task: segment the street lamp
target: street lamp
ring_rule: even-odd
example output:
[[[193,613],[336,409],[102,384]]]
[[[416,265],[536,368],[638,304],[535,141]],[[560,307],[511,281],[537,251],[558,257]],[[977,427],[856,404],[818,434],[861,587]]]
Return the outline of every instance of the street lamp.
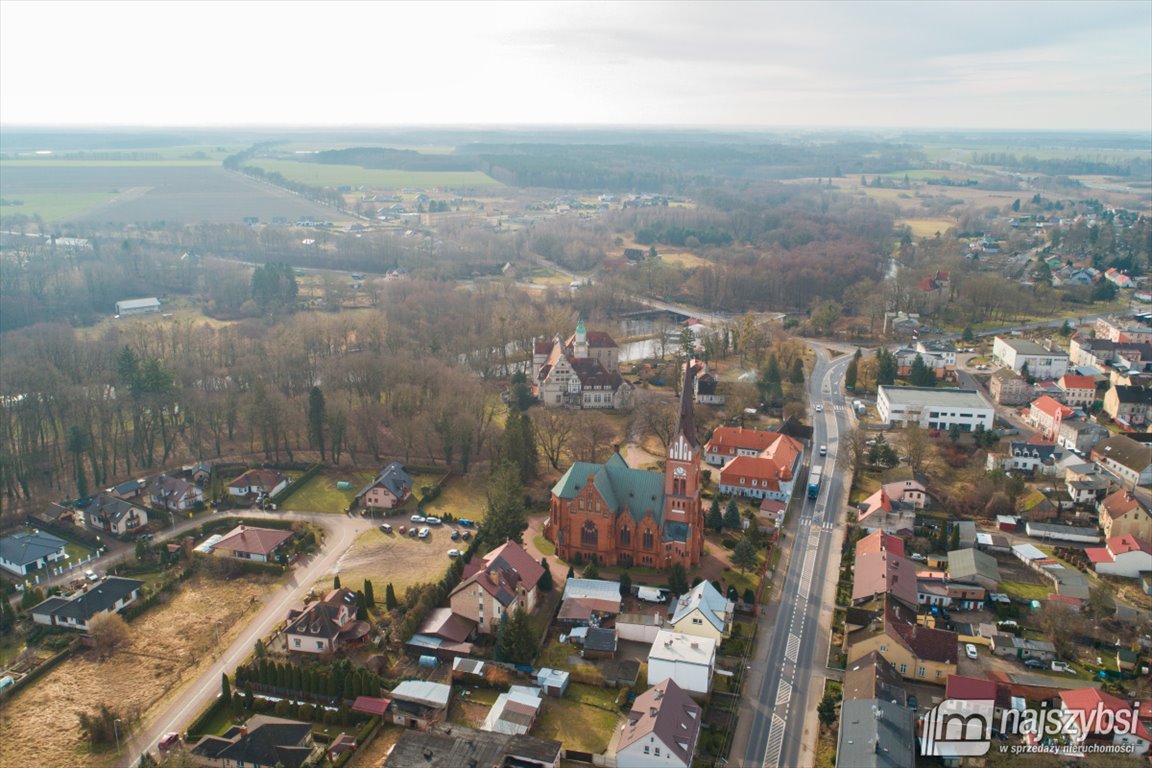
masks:
[[[120,744],[118,730],[118,725],[122,722],[120,718],[116,718],[114,721],[114,731],[116,742],[116,746],[117,754],[121,753],[120,752]]]

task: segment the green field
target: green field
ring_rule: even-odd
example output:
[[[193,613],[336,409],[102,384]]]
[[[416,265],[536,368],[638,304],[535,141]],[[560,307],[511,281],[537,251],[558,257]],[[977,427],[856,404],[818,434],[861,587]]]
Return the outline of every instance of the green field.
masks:
[[[598,688],[573,682],[569,687],[564,698],[558,699],[548,697],[544,698],[544,707],[533,734],[537,737],[561,741],[568,749],[600,753],[606,749],[621,716],[615,706],[617,692],[613,689]]]
[[[284,503],[284,509],[329,513],[344,513],[353,502],[356,493],[375,477],[376,471],[369,469],[343,469],[324,471],[306,481],[305,485],[291,495]],[[337,482],[349,482],[350,486],[347,490],[337,489]]]
[[[130,167],[135,168],[158,167],[220,167],[220,160],[210,159],[179,158],[147,160],[99,160],[77,159],[58,159],[43,157],[43,158],[4,160],[0,161],[0,172],[12,168],[113,168]]]
[[[262,168],[265,172],[276,172],[290,180],[311,185],[326,187],[348,186],[359,187],[363,186],[378,189],[429,189],[439,187],[476,187],[499,186],[499,182],[478,171],[442,172],[426,172],[380,169],[369,169],[352,165],[335,165],[300,162],[291,160],[261,159],[246,165]]]
[[[21,201],[20,205],[0,205],[0,216],[12,216],[23,215],[32,218],[38,215],[46,222],[65,219],[106,202],[116,196],[112,193],[88,192],[39,193],[14,195],[8,199]]]

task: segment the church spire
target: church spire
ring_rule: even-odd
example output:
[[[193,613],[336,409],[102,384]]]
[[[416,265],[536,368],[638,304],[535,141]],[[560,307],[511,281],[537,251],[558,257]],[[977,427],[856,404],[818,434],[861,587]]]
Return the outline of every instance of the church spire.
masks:
[[[679,420],[677,434],[683,435],[688,444],[695,448],[699,448],[699,443],[696,434],[694,415],[694,382],[696,374],[696,368],[690,360],[685,365],[685,373],[681,396]]]

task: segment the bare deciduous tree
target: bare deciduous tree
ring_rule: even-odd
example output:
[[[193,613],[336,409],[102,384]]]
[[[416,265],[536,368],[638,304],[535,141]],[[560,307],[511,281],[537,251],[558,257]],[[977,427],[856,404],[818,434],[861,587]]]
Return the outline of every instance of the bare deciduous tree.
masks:
[[[130,634],[127,624],[119,614],[108,612],[95,615],[90,621],[88,633],[92,637],[93,646],[101,658],[109,657],[120,646],[128,641]]]
[[[538,407],[529,412],[538,447],[553,469],[559,469],[561,460],[567,450],[574,431],[574,414],[562,409],[550,409]]]

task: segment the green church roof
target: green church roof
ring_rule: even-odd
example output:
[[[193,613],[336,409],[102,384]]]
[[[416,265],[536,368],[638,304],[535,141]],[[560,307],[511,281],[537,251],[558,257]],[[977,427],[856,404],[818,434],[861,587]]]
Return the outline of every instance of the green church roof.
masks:
[[[632,518],[639,523],[650,509],[658,526],[663,522],[664,498],[663,490],[664,480],[662,474],[629,467],[619,453],[615,453],[604,465],[577,461],[570,467],[552,489],[552,493],[559,498],[572,499],[584,488],[590,477],[600,495],[613,513],[620,514],[626,506]]]

